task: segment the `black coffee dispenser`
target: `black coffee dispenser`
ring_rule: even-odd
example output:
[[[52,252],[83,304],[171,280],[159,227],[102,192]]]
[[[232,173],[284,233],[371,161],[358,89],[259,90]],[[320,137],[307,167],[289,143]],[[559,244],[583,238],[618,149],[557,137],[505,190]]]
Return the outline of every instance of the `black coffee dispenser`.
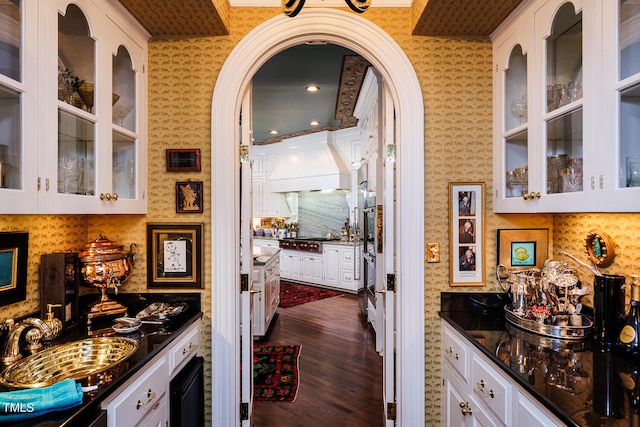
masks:
[[[604,347],[609,348],[615,345],[617,337],[624,321],[625,305],[625,294],[623,286],[625,282],[625,277],[618,275],[596,275],[594,281],[594,338],[596,342]]]

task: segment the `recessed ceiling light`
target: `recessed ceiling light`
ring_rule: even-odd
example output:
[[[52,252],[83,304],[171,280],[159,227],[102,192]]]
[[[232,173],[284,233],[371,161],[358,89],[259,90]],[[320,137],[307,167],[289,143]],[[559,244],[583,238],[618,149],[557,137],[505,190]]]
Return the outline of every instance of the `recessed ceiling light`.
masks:
[[[318,126],[320,123],[317,121],[311,121],[310,124],[312,126]]]
[[[314,84],[307,86],[306,89],[309,92],[316,92],[320,90],[320,88],[316,85],[312,85]]]
[[[278,134],[278,131],[276,130],[270,130],[270,132],[268,132],[272,135],[274,135]]]

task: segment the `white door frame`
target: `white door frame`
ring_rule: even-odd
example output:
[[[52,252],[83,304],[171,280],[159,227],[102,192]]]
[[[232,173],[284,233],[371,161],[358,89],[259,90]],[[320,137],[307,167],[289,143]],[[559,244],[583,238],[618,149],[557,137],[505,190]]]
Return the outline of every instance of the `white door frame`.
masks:
[[[387,34],[368,20],[351,13],[333,9],[313,8],[304,11],[294,18],[279,15],[258,26],[239,42],[225,61],[215,85],[212,103],[212,183],[211,257],[212,281],[211,313],[212,389],[212,425],[222,427],[239,426],[240,400],[239,263],[240,259],[239,162],[239,134],[238,119],[243,96],[253,76],[266,61],[279,52],[310,40],[322,40],[348,48],[361,54],[379,71],[388,86],[397,110],[397,248],[397,349],[397,425],[406,427],[424,425],[424,130],[424,111],[422,93],[415,71],[399,45]]]

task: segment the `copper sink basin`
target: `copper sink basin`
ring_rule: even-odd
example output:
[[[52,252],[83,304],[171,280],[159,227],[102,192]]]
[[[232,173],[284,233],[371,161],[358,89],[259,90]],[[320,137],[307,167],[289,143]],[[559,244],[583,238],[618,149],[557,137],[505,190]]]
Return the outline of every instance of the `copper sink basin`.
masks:
[[[0,375],[0,383],[6,386],[20,388],[36,388],[51,385],[66,379],[81,379],[106,371],[131,356],[138,349],[138,342],[132,339],[124,337],[95,337],[67,343],[48,348],[18,361],[8,366]]]

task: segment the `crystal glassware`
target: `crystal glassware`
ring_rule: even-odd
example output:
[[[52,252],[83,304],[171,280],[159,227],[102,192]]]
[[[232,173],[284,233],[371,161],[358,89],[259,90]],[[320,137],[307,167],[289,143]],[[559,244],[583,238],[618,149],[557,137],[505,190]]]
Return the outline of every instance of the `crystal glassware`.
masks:
[[[511,114],[519,120],[519,124],[523,124],[523,120],[527,114],[527,100],[525,94],[521,99],[512,101],[511,106]]]
[[[129,114],[133,109],[133,105],[122,104],[120,103],[112,107],[113,111],[113,123],[119,126],[122,126],[124,120]]]

